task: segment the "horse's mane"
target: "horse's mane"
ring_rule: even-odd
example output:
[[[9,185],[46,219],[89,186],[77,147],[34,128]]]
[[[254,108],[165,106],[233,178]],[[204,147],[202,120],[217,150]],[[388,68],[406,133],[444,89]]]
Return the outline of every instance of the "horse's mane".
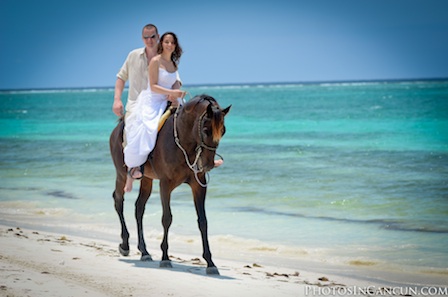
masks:
[[[211,119],[212,135],[213,142],[218,143],[223,136],[224,124],[223,120],[224,116],[220,107],[216,100],[212,97],[208,95],[203,94],[196,96],[192,99],[186,104],[186,108],[187,112],[188,112],[195,108],[204,101],[208,101],[210,105],[207,105],[207,109],[208,117]]]
[[[214,142],[217,143],[220,141],[223,135],[224,129],[224,122],[223,120],[224,116],[220,108],[215,106],[212,107],[213,114],[211,118],[212,130],[212,137]]]
[[[185,106],[187,111],[189,112],[193,109],[196,108],[197,105],[205,101],[207,101],[213,104],[217,104],[217,101],[212,97],[208,95],[204,94],[200,95],[197,95],[187,102]]]

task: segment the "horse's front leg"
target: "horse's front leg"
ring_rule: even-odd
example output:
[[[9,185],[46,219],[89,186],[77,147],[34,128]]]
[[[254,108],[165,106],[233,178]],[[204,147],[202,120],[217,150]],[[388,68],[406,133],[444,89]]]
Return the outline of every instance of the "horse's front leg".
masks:
[[[160,194],[163,212],[162,217],[162,223],[164,231],[163,239],[161,245],[162,254],[162,258],[160,263],[160,267],[164,267],[171,268],[172,266],[171,261],[168,255],[168,234],[172,221],[172,214],[170,205],[170,201],[171,197],[172,187],[170,187],[168,182],[161,180],[160,183]]]
[[[205,207],[206,187],[202,187],[195,181],[191,186],[193,193],[195,205],[196,210],[198,218],[198,226],[200,230],[202,239],[203,249],[203,258],[207,261],[207,265],[206,274],[219,274],[219,272],[212,260],[212,256],[210,250],[208,239],[208,227],[206,215],[205,211]]]
[[[147,252],[146,245],[144,237],[143,226],[143,217],[145,210],[146,204],[151,194],[152,188],[153,180],[146,177],[142,179],[141,183],[138,197],[135,204],[135,216],[137,224],[138,240],[138,248],[141,253],[141,261],[152,261],[152,256]]]

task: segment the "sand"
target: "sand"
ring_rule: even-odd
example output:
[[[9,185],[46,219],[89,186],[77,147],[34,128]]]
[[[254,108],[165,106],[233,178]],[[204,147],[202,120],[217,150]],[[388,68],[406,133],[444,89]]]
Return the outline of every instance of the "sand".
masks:
[[[173,268],[159,268],[158,250],[151,250],[154,262],[141,262],[139,254],[133,246],[129,256],[124,257],[119,254],[116,244],[98,239],[92,239],[48,232],[36,231],[15,226],[0,225],[0,296],[30,296],[34,297],[67,296],[186,296],[277,296],[318,296],[365,295],[363,290],[369,290],[377,295],[388,288],[385,284],[362,279],[268,266],[261,263],[247,263],[214,258],[221,275],[213,276],[205,275],[205,260],[189,255],[174,253],[171,257]],[[380,295],[406,295],[404,291],[399,292],[396,287],[394,291],[390,290]]]

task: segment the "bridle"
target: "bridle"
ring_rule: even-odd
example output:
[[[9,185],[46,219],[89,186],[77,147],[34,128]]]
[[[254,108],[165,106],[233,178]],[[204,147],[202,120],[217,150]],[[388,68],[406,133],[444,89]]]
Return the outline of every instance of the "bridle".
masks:
[[[205,144],[204,137],[204,133],[202,132],[204,127],[204,118],[207,112],[207,108],[201,115],[198,120],[199,124],[198,127],[198,133],[200,137],[201,141],[201,143],[197,146],[207,149],[211,151],[215,151],[217,150],[217,146],[215,147],[207,146],[209,145]]]
[[[196,155],[193,163],[190,163],[187,152],[182,146],[179,139],[177,129],[177,119],[178,113],[180,108],[178,107],[174,115],[174,136],[175,142],[180,149],[183,153],[185,158],[186,163],[193,172],[195,176],[196,182],[203,187],[207,187],[208,182],[206,180],[205,184],[200,181],[198,177],[198,173],[205,171],[200,158],[204,148],[205,149],[212,151],[222,159],[222,156],[216,153],[217,148],[218,146],[214,147],[208,146],[210,145],[205,144],[204,140],[203,129],[205,120],[205,116],[207,112],[207,109],[202,113],[198,120],[199,124],[198,125],[198,131],[200,142],[196,147],[195,152],[196,150]],[[203,99],[209,101],[209,104],[212,104],[211,100]]]

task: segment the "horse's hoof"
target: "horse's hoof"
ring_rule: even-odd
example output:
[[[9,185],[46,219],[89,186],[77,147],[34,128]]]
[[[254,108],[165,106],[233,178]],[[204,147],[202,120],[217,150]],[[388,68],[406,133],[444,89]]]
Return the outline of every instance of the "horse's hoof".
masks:
[[[159,267],[162,268],[172,268],[172,265],[170,260],[163,260],[161,261],[160,262]]]
[[[207,267],[206,270],[206,274],[209,275],[220,275],[218,270],[216,266],[212,266],[214,267]]]
[[[124,256],[128,256],[129,254],[129,250],[130,249],[126,250],[121,247],[121,245],[120,243],[118,249],[120,253],[120,254]]]
[[[150,256],[152,255],[147,254],[149,255],[142,255],[140,260],[143,261],[153,261],[152,257]]]

